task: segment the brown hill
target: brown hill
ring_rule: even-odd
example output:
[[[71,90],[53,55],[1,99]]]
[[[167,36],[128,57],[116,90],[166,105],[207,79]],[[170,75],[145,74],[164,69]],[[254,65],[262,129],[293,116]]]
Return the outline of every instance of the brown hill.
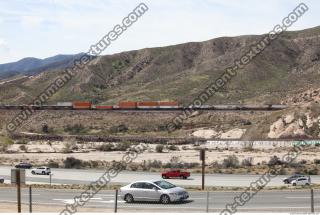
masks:
[[[232,65],[234,60],[239,59],[250,47],[261,39],[264,35],[249,35],[251,36],[228,37],[222,37],[203,42],[183,44],[159,48],[152,48],[99,57],[92,61],[88,67],[77,74],[69,83],[50,99],[49,104],[59,101],[84,100],[89,100],[99,103],[109,103],[113,104],[121,100],[162,100],[166,99],[175,100],[187,104],[212,81],[216,79],[228,66]],[[319,88],[320,46],[320,27],[310,29],[284,33],[246,67],[240,71],[236,77],[222,90],[211,98],[208,103],[212,104],[225,103],[279,103],[283,101],[289,101],[288,98],[312,87]],[[17,81],[0,84],[0,100],[4,103],[25,103],[29,102],[42,91],[64,71],[58,70],[43,73],[26,79],[18,79]]]

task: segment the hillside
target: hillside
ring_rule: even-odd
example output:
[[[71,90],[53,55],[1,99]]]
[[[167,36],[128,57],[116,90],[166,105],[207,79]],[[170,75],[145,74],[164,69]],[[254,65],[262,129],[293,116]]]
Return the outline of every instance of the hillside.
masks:
[[[36,75],[40,73],[48,70],[57,69],[62,69],[71,64],[80,54],[76,55],[58,55],[51,57],[43,59],[33,58],[30,57],[22,59],[16,62],[4,64],[0,64],[0,79],[9,78],[13,76],[20,75]]]
[[[151,48],[98,57],[90,63],[86,69],[79,71],[77,76],[55,95],[49,102],[77,100],[90,100],[96,103],[109,103],[113,104],[121,100],[163,100],[167,99],[180,101],[185,104],[189,102],[211,82],[215,80],[235,59],[239,59],[249,48],[264,36],[261,35],[248,35],[250,36],[228,37],[218,38],[203,42],[190,43],[158,48]],[[280,103],[290,101],[289,97],[294,96],[310,88],[320,88],[319,78],[320,60],[320,27],[292,32],[285,32],[269,47],[246,67],[240,71],[236,77],[220,92],[213,96],[207,103],[213,104],[226,103]],[[0,85],[0,100],[5,103],[26,103],[36,96],[63,72],[60,68],[36,75],[31,78]]]

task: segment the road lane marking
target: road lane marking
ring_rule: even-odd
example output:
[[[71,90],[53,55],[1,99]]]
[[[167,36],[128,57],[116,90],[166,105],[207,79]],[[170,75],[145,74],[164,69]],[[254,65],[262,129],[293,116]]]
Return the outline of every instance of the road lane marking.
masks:
[[[300,196],[302,197],[294,196],[289,196],[285,198],[292,199],[309,199],[312,197],[308,196]],[[317,199],[315,198],[320,198],[319,196],[315,196],[314,198]]]

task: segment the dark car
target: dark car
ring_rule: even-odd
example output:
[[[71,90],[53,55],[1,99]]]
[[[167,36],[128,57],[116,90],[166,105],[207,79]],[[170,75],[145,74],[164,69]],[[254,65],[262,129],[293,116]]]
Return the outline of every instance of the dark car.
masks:
[[[304,175],[300,174],[295,174],[291,176],[283,179],[283,182],[286,184],[290,184],[292,181],[297,179],[301,177],[306,177]]]
[[[20,163],[14,166],[17,168],[26,169],[31,169],[32,167],[33,166],[29,163],[27,163],[21,162],[23,163]]]

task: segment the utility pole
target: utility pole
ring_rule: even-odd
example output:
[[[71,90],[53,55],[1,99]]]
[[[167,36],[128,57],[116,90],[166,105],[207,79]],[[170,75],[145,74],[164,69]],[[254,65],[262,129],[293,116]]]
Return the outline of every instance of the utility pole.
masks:
[[[21,186],[20,173],[20,169],[16,169],[16,177],[17,193],[17,199],[18,213],[21,213]]]
[[[116,189],[115,192],[115,200],[114,213],[117,213],[117,209],[118,195],[118,189]]]
[[[202,162],[202,190],[204,190],[205,180],[205,149],[201,149],[200,152],[200,159]]]
[[[314,193],[312,187],[311,190],[311,213],[314,213]]]
[[[32,188],[33,187],[29,186],[29,213],[32,213]]]

